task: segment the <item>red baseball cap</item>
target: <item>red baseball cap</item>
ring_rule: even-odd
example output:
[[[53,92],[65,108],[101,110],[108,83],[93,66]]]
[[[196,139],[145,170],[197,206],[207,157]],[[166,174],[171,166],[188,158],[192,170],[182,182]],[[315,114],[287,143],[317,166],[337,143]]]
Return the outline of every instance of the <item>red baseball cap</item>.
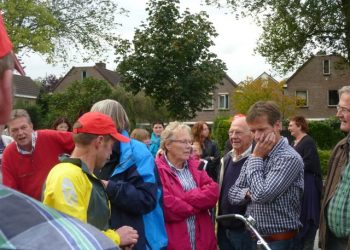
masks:
[[[87,112],[78,119],[78,121],[81,125],[81,127],[73,129],[73,133],[77,134],[82,133],[94,134],[99,135],[110,135],[117,140],[121,142],[129,142],[130,140],[128,137],[124,136],[118,132],[114,123],[112,119],[107,115],[103,114],[99,112]]]

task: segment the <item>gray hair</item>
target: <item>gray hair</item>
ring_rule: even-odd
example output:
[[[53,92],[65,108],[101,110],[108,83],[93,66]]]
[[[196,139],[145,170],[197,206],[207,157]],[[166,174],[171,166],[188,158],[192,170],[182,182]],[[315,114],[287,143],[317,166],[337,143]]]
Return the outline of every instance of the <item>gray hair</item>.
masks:
[[[23,109],[16,109],[12,110],[12,111],[10,115],[10,119],[9,117],[8,123],[18,118],[19,118],[23,117],[27,119],[28,123],[31,123],[31,119],[27,111]]]
[[[180,131],[182,130],[186,130],[190,135],[192,138],[191,128],[187,125],[184,123],[176,121],[172,122],[170,122],[165,128],[161,135],[161,141],[160,148],[166,151],[165,144],[165,142],[169,140],[174,139],[175,134]]]
[[[350,86],[344,86],[338,90],[339,97],[343,94],[345,93],[350,94]]]
[[[100,112],[107,115],[111,117],[115,124],[118,130],[120,131],[124,130],[129,131],[129,120],[124,108],[123,107],[120,103],[114,100],[109,99],[105,99],[94,104],[91,109],[90,111],[95,112]]]

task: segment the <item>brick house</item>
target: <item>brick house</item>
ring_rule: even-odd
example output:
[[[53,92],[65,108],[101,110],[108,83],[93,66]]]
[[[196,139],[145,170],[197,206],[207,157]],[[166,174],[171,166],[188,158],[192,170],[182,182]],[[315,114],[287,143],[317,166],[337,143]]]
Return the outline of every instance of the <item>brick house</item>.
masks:
[[[96,63],[94,66],[76,67],[72,67],[68,73],[58,82],[54,90],[54,93],[63,91],[73,82],[82,80],[87,77],[92,77],[99,80],[104,80],[111,84],[112,87],[115,87],[119,83],[121,78],[120,78],[119,74],[114,71],[106,69],[106,64],[101,62],[98,62],[100,63]]]
[[[40,88],[30,77],[18,75],[13,74],[13,82],[14,100],[14,104],[22,103],[23,104],[27,105],[34,104],[39,94]]]
[[[201,111],[197,112],[197,116],[187,123],[192,124],[198,121],[204,121],[208,123],[208,124],[212,124],[216,117],[221,116],[232,116],[234,112],[233,113],[231,102],[232,94],[234,89],[238,85],[226,74],[222,81],[222,85],[218,84],[217,88],[212,94],[211,92],[212,98],[212,103]]]
[[[231,100],[230,100],[233,89],[238,85],[226,74],[222,81],[222,85],[219,84],[217,89],[212,93],[211,93],[213,97],[211,105],[199,112],[196,117],[188,122],[190,124],[203,120],[210,124],[214,121],[217,116],[229,116],[233,114],[233,112],[231,109]],[[95,66],[77,67],[72,67],[68,73],[59,81],[54,90],[54,93],[61,92],[65,90],[71,83],[78,80],[82,80],[87,77],[92,77],[101,80],[105,80],[110,83],[112,87],[116,87],[121,79],[120,75],[114,71],[106,69],[106,64],[101,62],[94,65]]]
[[[319,120],[331,117],[336,114],[336,106],[339,100],[337,90],[343,86],[350,84],[350,66],[343,57],[335,55],[314,55],[300,67],[286,82],[285,94],[298,97],[297,102],[298,107],[297,111],[297,115],[302,115],[308,119]]]

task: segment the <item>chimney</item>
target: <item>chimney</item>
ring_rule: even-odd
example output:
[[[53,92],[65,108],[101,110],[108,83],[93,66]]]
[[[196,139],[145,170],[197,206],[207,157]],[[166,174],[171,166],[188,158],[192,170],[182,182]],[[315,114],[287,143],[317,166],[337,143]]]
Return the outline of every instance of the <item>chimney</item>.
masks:
[[[100,62],[94,64],[98,67],[101,68],[106,69],[106,63],[104,63],[100,61]]]

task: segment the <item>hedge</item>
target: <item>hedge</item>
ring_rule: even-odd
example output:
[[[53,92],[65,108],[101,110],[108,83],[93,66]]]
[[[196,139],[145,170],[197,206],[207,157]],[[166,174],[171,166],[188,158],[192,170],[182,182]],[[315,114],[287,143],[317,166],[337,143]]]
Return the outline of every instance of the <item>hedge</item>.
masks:
[[[212,135],[219,148],[221,153],[225,152],[224,151],[225,143],[227,141],[228,137],[228,133],[230,126],[231,120],[230,122],[230,117],[219,117],[214,121]]]

